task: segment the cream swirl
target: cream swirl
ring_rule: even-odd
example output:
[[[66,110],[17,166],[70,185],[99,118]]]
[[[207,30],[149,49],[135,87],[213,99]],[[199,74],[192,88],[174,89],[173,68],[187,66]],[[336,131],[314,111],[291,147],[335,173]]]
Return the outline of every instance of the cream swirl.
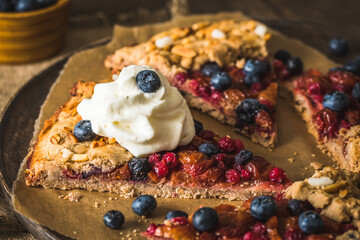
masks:
[[[83,119],[90,120],[94,132],[101,136],[112,137],[116,139],[118,143],[127,149],[136,157],[145,156],[158,151],[169,151],[174,149],[178,146],[185,145],[191,142],[195,135],[195,131],[193,119],[185,100],[176,88],[170,86],[166,78],[159,72],[149,67],[132,65],[123,69],[117,79],[113,82],[97,84],[94,89],[94,93],[91,99],[85,99],[78,105],[77,110]],[[156,72],[160,78],[161,84],[160,88],[155,92],[149,93],[145,93],[138,88],[136,82],[136,75],[143,70],[151,70]]]

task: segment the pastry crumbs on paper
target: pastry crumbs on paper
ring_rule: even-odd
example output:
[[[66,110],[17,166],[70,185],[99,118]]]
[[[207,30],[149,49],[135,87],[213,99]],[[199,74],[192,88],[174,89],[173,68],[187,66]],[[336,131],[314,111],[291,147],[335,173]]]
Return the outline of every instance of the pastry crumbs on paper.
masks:
[[[288,158],[288,162],[293,163],[294,162],[294,158]]]
[[[298,152],[294,152],[293,155],[296,156],[300,154]]]
[[[312,157],[316,157],[316,155],[315,154],[311,154]]]

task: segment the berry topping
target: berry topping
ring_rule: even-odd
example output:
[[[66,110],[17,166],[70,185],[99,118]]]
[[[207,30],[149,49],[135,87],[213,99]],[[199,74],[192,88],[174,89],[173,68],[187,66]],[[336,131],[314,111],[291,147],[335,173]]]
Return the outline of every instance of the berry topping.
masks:
[[[153,196],[149,195],[141,195],[134,200],[132,204],[132,209],[134,213],[140,216],[149,216],[155,209],[157,205],[157,201],[156,200]]]
[[[132,174],[132,179],[138,181],[143,181],[147,179],[147,173],[150,172],[151,168],[149,161],[145,158],[132,158],[129,162],[129,168]]]
[[[202,232],[213,230],[217,226],[218,222],[218,216],[217,212],[213,209],[208,207],[204,207],[199,209],[193,214],[192,220],[194,228],[199,231]]]
[[[81,120],[75,125],[74,129],[73,133],[74,132],[75,137],[81,141],[88,141],[96,137],[96,135],[92,130],[91,126],[91,122],[88,120]]]
[[[321,136],[319,137],[327,136],[332,137],[336,135],[338,128],[338,121],[336,112],[333,111],[329,109],[323,109],[317,113],[315,117],[316,125],[317,129]]]
[[[309,93],[313,95],[320,95],[322,92],[321,85],[318,83],[309,83],[307,87]]]
[[[196,135],[197,135],[201,134],[199,133],[203,131],[204,127],[202,123],[196,120],[194,120],[195,129]]]
[[[206,76],[210,77],[216,72],[220,72],[221,70],[220,66],[215,62],[207,62],[209,63],[205,63],[202,67],[201,70],[202,74],[204,74]]]
[[[152,235],[154,234],[157,228],[157,225],[154,223],[150,223],[150,224],[146,231],[147,234]]]
[[[277,210],[277,206],[274,199],[272,197],[268,196],[262,196],[256,198],[251,202],[250,209],[250,214],[255,218],[261,221],[266,221],[275,214]]]
[[[171,211],[166,214],[165,219],[170,219],[179,217],[183,217],[187,218],[188,216],[189,215],[185,212],[183,211],[179,211],[179,210],[177,211]]]
[[[323,100],[323,104],[324,108],[328,108],[334,111],[341,112],[345,111],[348,107],[350,102],[349,99],[348,95],[342,92],[336,91],[337,92],[330,93],[325,95]]]
[[[355,99],[360,100],[360,83],[356,83],[353,88],[352,91],[352,95]]]
[[[356,61],[352,61],[345,63],[343,67],[345,71],[350,72],[358,76],[360,76],[360,61],[358,61],[354,60]]]
[[[247,74],[244,79],[244,83],[248,86],[250,86],[255,83],[259,83],[261,81],[261,77],[259,75],[255,74]]]
[[[307,212],[303,212],[299,217],[299,226],[302,231],[308,234],[312,234],[321,233],[322,229],[323,229],[324,223],[322,218],[319,213],[318,213],[314,211],[305,211]]]
[[[211,77],[211,84],[215,89],[219,91],[223,91],[227,89],[231,86],[232,82],[232,80],[230,76],[227,72],[215,72]]]
[[[282,169],[278,167],[274,167],[270,172],[269,174],[269,178],[271,182],[276,183],[281,183],[286,181],[287,180],[285,171]]]
[[[141,70],[136,76],[136,83],[138,88],[142,91],[146,93],[150,93],[155,92],[160,88],[161,84],[161,82],[159,76],[154,71],[150,70]]]
[[[281,49],[279,50],[275,53],[274,58],[283,62],[284,63],[286,63],[288,59],[289,60],[291,58],[291,54],[288,51]]]
[[[258,233],[264,235],[267,231],[267,227],[262,223],[259,222],[257,223],[252,227],[252,231],[256,233]]]
[[[184,84],[188,78],[188,74],[185,72],[179,72],[181,73],[177,73],[174,78],[175,78],[176,83],[177,82],[181,82],[179,83]]]
[[[204,143],[199,146],[199,151],[205,154],[209,157],[213,155],[218,153],[219,151],[219,150],[214,144],[210,143]]]
[[[253,124],[255,121],[255,117],[259,112],[261,110],[266,108],[264,105],[260,104],[258,100],[254,99],[246,99],[242,101],[241,102],[236,109],[236,114],[237,118],[240,122],[244,122],[249,124]]]
[[[242,169],[241,172],[241,179],[245,181],[249,180],[253,177],[253,173],[246,169]]]
[[[301,201],[296,199],[292,199],[290,200],[289,200],[287,208],[289,213],[294,216],[299,216],[304,212],[307,210],[308,210],[305,205],[304,202]]]
[[[176,157],[176,154],[172,152],[169,152],[165,153],[162,157],[162,159],[168,168],[174,168],[178,165],[178,161]]]
[[[225,152],[228,152],[229,153],[234,151],[235,149],[235,143],[231,138],[227,137],[223,137],[219,139],[218,142],[219,147]]]
[[[168,173],[169,170],[167,166],[163,161],[158,161],[160,162],[156,162],[153,167],[153,170],[158,177],[163,178],[161,177],[166,177]]]
[[[112,229],[118,229],[124,224],[125,220],[125,219],[124,215],[120,212],[116,210],[110,210],[112,211],[108,211],[103,217],[103,221],[106,226]]]
[[[255,75],[262,76],[266,73],[264,72],[270,71],[270,66],[268,61],[255,59],[251,59],[247,60],[244,66],[243,70],[245,73],[245,75]]]
[[[243,149],[239,153],[235,155],[234,159],[236,164],[243,165],[247,164],[249,162],[253,159],[253,153],[251,151]]]
[[[287,69],[290,71],[291,75],[297,75],[301,73],[303,69],[303,64],[300,58],[296,57],[293,57],[289,59],[288,60],[286,63]]]
[[[39,5],[37,1],[35,0],[19,0],[15,3],[14,7],[16,12],[20,12],[29,11],[35,10],[39,8]]]
[[[234,169],[230,169],[225,172],[225,177],[227,182],[239,183],[241,179],[240,171],[239,173],[238,171]]]
[[[232,140],[234,141],[235,149],[235,153],[238,153],[245,148],[245,147],[241,140],[237,139]]]
[[[303,233],[298,229],[292,228],[288,228],[285,233],[284,239],[287,240],[300,240],[304,239]]]
[[[337,37],[338,38],[333,38],[330,40],[328,45],[330,50],[332,53],[340,56],[341,55],[345,55],[347,53],[348,49],[348,44],[346,39],[345,38],[341,38]]]
[[[152,165],[153,165],[157,162],[161,160],[161,155],[157,153],[154,153],[150,155],[148,159],[149,163]]]
[[[212,131],[208,130],[204,130],[200,132],[199,136],[204,139],[207,140],[213,140],[215,136],[216,137],[217,135]]]

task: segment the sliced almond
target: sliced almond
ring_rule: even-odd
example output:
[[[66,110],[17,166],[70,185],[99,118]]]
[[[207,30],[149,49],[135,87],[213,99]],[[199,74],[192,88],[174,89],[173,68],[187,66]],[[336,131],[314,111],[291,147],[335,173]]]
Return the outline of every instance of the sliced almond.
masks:
[[[323,188],[323,192],[324,191],[328,193],[333,193],[345,188],[347,183],[345,182],[347,181],[339,181],[341,182],[337,182],[333,184],[327,186]]]
[[[66,148],[63,148],[62,151],[62,157],[65,159],[70,159],[74,154],[72,151]]]
[[[88,155],[86,154],[74,154],[71,159],[73,161],[81,162],[84,161],[88,161],[89,159]]]
[[[114,138],[109,138],[108,140],[109,144],[112,144],[116,143],[116,139]]]
[[[348,190],[346,189],[341,189],[339,192],[339,197],[341,198],[345,198],[348,194]]]
[[[61,138],[59,134],[55,134],[50,138],[50,142],[53,144],[58,144],[59,143]]]
[[[174,54],[187,58],[192,58],[196,56],[197,54],[193,49],[187,48],[180,46],[174,46],[171,51]]]

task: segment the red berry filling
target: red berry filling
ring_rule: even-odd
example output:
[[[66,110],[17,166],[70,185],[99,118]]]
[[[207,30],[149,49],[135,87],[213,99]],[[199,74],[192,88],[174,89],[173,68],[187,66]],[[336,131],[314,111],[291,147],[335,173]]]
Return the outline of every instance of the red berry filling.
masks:
[[[164,162],[162,161],[158,161],[160,162],[156,162],[153,167],[153,170],[158,177],[163,178],[161,177],[166,177],[168,173],[168,168]]]
[[[157,225],[154,223],[150,223],[149,227],[147,228],[146,233],[150,235],[154,235],[155,232],[157,228]]]
[[[162,159],[168,168],[174,168],[178,165],[178,161],[176,157],[176,154],[172,152],[169,152],[165,153],[162,157]]]
[[[152,165],[153,165],[157,162],[161,160],[161,155],[157,153],[154,153],[150,155],[148,159],[149,163]]]
[[[218,144],[221,149],[225,152],[231,153],[232,152],[235,150],[235,144],[234,142],[231,138],[227,137],[223,137],[219,139]]]
[[[269,176],[270,181],[272,181],[274,183],[281,183],[286,181],[287,180],[285,171],[283,169],[276,167],[274,168],[270,171]]]
[[[249,180],[253,177],[253,173],[246,169],[242,169],[241,172],[241,179],[245,181]]]
[[[241,178],[240,174],[237,170],[233,169],[230,169],[225,172],[225,177],[227,182],[238,183],[240,182]]]
[[[186,217],[174,217],[176,218],[171,218],[171,219],[170,221],[175,224],[178,225],[183,225],[188,224],[188,221]]]

